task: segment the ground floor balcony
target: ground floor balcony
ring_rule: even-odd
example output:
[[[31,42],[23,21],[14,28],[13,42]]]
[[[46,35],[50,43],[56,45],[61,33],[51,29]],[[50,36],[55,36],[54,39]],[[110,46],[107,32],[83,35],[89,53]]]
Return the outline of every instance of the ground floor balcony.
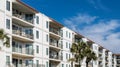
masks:
[[[45,65],[39,64],[35,63],[37,64],[34,63],[32,59],[26,59],[16,58],[12,58],[12,67],[45,67]]]

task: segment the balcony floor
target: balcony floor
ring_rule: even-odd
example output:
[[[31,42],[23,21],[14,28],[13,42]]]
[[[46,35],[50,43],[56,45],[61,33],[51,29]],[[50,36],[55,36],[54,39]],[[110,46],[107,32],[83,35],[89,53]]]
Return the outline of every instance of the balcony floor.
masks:
[[[16,40],[24,42],[28,42],[32,43],[33,41],[34,40],[24,37],[14,34],[12,34],[13,39]]]
[[[12,56],[14,57],[25,58],[33,58],[35,56],[33,55],[24,54],[16,52],[12,52]]]

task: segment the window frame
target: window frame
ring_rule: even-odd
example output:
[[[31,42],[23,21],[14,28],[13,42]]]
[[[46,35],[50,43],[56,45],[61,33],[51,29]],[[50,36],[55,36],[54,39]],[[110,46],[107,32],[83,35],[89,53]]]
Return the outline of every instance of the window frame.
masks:
[[[7,0],[6,3],[6,10],[10,11],[10,5],[11,7],[10,1]]]
[[[6,29],[10,29],[10,19],[6,19]]]

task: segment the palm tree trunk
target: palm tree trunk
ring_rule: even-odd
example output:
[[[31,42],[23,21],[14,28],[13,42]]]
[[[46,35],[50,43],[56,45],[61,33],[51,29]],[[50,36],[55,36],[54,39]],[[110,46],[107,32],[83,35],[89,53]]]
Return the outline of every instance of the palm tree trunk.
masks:
[[[79,59],[79,67],[81,67],[81,63]]]
[[[71,63],[71,67],[73,67],[73,60]]]
[[[88,67],[88,62],[86,62],[86,67]]]

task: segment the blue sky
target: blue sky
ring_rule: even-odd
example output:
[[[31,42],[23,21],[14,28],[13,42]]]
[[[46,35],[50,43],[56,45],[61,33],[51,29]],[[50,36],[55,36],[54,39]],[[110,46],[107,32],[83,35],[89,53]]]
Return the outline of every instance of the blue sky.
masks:
[[[120,20],[120,4],[120,0],[21,0],[23,1],[36,9],[41,12],[48,16],[53,18],[59,22],[63,24],[69,28],[80,33],[81,34],[101,45],[115,53],[120,53]]]

